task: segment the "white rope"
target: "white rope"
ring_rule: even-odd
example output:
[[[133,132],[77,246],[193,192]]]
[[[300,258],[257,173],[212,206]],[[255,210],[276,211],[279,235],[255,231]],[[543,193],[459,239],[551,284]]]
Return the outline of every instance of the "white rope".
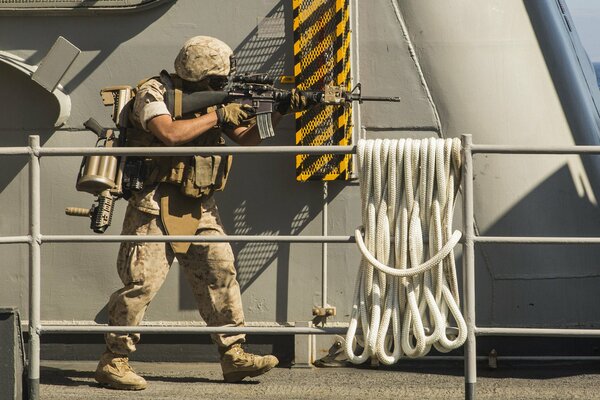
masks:
[[[453,249],[462,237],[460,231],[452,231],[454,201],[460,180],[460,141],[456,139],[359,140],[357,152],[362,204],[363,228],[356,230],[357,243],[362,255],[354,292],[354,299],[345,350],[349,360],[358,365],[375,356],[383,363],[389,365],[396,363],[403,356],[414,358],[426,355],[432,347],[441,352],[447,352],[459,347],[465,342],[467,334],[466,324],[460,312],[458,287]],[[446,330],[454,322],[458,329],[457,335]],[[360,354],[354,353],[358,344],[364,349]],[[360,322],[362,336],[355,335]],[[424,234],[428,239],[428,246],[423,243]]]

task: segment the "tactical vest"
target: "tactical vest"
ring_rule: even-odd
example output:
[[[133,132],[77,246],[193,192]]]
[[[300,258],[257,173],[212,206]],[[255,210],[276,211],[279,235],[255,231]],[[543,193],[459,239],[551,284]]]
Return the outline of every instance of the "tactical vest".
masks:
[[[165,182],[181,186],[180,190],[184,195],[195,198],[199,198],[224,189],[231,166],[232,157],[216,155],[204,156],[198,155],[194,156],[159,156],[145,157],[145,185],[154,185]],[[181,110],[182,86],[180,78],[175,75],[168,75],[164,70],[159,77],[153,79],[160,79],[167,90],[165,96],[165,102],[175,120],[194,118],[212,111],[212,108],[201,110],[200,114],[182,115]],[[134,123],[134,127],[127,129],[127,146],[136,147],[157,147],[166,146],[160,140]],[[220,146],[225,144],[221,129],[213,128],[183,146]]]

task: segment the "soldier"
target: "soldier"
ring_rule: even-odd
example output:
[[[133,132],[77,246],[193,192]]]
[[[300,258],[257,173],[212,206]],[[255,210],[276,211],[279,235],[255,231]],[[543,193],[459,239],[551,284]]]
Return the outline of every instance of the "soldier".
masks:
[[[260,142],[258,129],[250,116],[252,110],[235,102],[210,109],[200,115],[177,115],[177,106],[169,108],[165,99],[172,95],[172,86],[187,91],[220,90],[230,71],[231,47],[213,37],[197,36],[186,42],[175,60],[176,76],[152,78],[139,86],[130,113],[132,128],[127,131],[128,146],[214,146],[223,144],[222,132],[240,145],[254,145]],[[122,243],[118,254],[117,269],[124,286],[112,294],[108,303],[109,325],[139,325],[149,304],[163,283],[174,258],[178,260],[191,284],[202,317],[209,326],[244,326],[244,316],[231,246],[227,243],[137,243]],[[213,194],[224,188],[230,166],[230,157],[212,156],[178,156],[145,158],[146,171],[143,190],[130,196],[123,226],[122,235],[225,235]],[[146,388],[147,382],[129,366],[128,355],[136,349],[140,334],[105,334],[107,349],[102,355],[94,377],[100,383],[116,389],[141,390]],[[211,337],[218,347],[225,382],[235,382],[267,372],[279,363],[273,355],[260,356],[247,353],[240,345],[246,340],[243,334],[218,334]],[[307,100],[296,91],[288,102],[279,104],[274,123],[284,114],[303,109]]]

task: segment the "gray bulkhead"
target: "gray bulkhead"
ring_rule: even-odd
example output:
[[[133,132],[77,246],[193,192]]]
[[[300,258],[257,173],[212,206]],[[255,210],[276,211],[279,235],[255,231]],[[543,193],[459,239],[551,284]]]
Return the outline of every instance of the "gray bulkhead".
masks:
[[[535,1],[505,0],[490,1],[379,0],[358,2],[359,77],[365,94],[402,96],[400,104],[362,104],[361,122],[368,138],[455,136],[470,132],[476,144],[550,144],[597,143],[599,136],[584,137],[591,124],[576,117],[581,111],[563,96],[570,86],[560,79],[566,71],[553,65],[539,18],[541,11],[531,4]],[[172,70],[172,63],[183,41],[194,35],[213,35],[230,44],[239,57],[240,70],[293,76],[293,46],[291,1],[254,1],[180,0],[137,12],[67,13],[60,15],[0,14],[0,49],[36,66],[58,36],[64,36],[83,51],[61,82],[71,101],[71,115],[63,126],[54,127],[58,109],[55,98],[17,69],[0,61],[0,145],[26,146],[28,134],[40,135],[43,146],[92,146],[96,137],[81,126],[91,115],[106,126],[110,123],[110,110],[101,105],[99,90],[107,85],[134,84],[166,68]],[[596,247],[479,245],[477,255],[478,325],[570,327],[597,327],[598,281]],[[477,156],[475,164],[475,209],[479,233],[489,235],[598,235],[598,222],[596,165],[574,156]],[[237,156],[226,192],[217,195],[222,218],[229,234],[321,234],[322,185],[316,182],[297,183],[293,157],[283,155]],[[321,303],[321,252],[319,244],[257,244],[234,244],[247,321],[264,322],[310,321],[312,307]],[[120,285],[115,266],[118,244],[44,244],[42,255],[42,320],[106,322],[105,301]],[[64,216],[65,206],[90,206],[92,196],[74,191],[80,157],[42,158],[42,234],[91,234],[86,220]],[[26,157],[0,157],[0,233],[5,236],[26,235],[28,230],[28,178]],[[355,245],[329,244],[329,304],[337,307],[338,314],[332,321],[347,322],[359,257]],[[148,321],[183,321],[199,319],[194,299],[176,264],[147,312]],[[4,279],[0,280],[0,304],[27,310],[28,251],[26,245],[4,245],[1,249]],[[356,182],[329,183],[329,235],[350,235],[361,220],[359,190]],[[265,145],[293,145],[295,125],[289,116]],[[119,233],[126,201],[119,201],[109,233]]]
[[[428,84],[441,118],[443,133],[448,136],[471,133],[476,144],[542,145],[599,144],[598,92],[589,60],[584,52],[563,0],[485,1],[465,0],[450,2],[406,0],[399,1]],[[597,236],[599,231],[598,195],[600,166],[596,157],[521,155],[477,155],[475,159],[475,218],[479,234],[493,236]],[[478,326],[551,327],[598,327],[598,248],[594,246],[498,245],[481,244],[476,247],[477,321]]]

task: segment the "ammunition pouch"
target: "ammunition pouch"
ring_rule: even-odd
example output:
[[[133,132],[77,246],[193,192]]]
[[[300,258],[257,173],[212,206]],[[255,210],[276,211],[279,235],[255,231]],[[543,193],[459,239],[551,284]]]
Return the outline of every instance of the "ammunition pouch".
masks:
[[[154,185],[165,182],[180,186],[181,193],[188,197],[199,198],[205,195],[209,195],[216,191],[224,190],[232,162],[232,157],[216,155],[204,156],[197,155],[195,156],[169,156],[145,158],[145,174],[144,185]],[[161,142],[150,134],[141,130],[133,128],[128,128],[127,137],[127,145],[134,147],[155,147],[164,146]],[[220,135],[220,131],[215,129],[202,135],[197,139],[189,143],[188,146],[215,146],[224,145],[224,140]]]

